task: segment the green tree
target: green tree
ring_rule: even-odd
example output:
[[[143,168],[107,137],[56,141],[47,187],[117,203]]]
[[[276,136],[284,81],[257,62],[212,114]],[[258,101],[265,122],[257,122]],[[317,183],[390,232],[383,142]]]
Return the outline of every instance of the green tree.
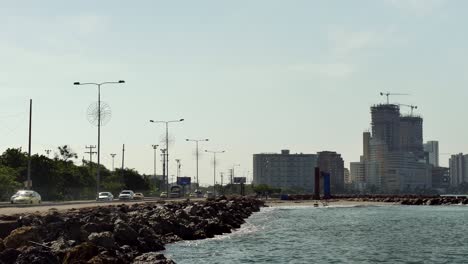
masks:
[[[21,187],[21,184],[15,181],[15,180],[17,176],[17,171],[11,168],[0,166],[0,199],[3,200],[9,199],[9,198],[15,191]]]

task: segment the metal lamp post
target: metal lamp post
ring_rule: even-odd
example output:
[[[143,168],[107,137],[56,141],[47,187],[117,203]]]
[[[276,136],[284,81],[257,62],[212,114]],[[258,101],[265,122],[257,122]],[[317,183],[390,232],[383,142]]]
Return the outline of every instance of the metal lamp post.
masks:
[[[216,180],[216,154],[226,153],[224,152],[226,151],[213,151],[205,150],[205,152],[211,153],[213,154],[214,168],[214,178],[213,193],[216,198],[216,192],[215,188]]]
[[[196,178],[197,184],[196,183],[197,190],[199,187],[199,177],[198,179],[199,172],[199,150],[198,146],[200,141],[209,141],[209,139],[186,139],[186,141],[189,141],[196,142]]]
[[[116,155],[117,154],[114,153],[110,154],[112,158],[112,170],[114,173],[115,169],[114,164],[114,159]]]
[[[166,190],[168,195],[169,193],[169,181],[168,177],[169,173],[169,165],[168,167],[169,161],[169,148],[168,143],[169,145],[168,134],[168,124],[171,123],[175,123],[184,121],[184,119],[178,119],[180,120],[161,121],[150,120],[151,123],[165,123],[166,127],[166,148],[165,152],[166,160]]]
[[[155,144],[153,145],[152,146],[152,147],[154,151],[154,176],[155,186],[156,188],[156,184],[157,180],[156,182],[157,174],[156,166],[157,152],[157,148],[160,146]]]
[[[101,85],[112,84],[121,84],[126,82],[124,80],[120,80],[116,82],[112,82],[92,83],[86,83],[74,82],[74,85],[94,85],[98,87],[98,137],[97,166],[97,175],[96,179],[97,183],[96,186],[96,190],[97,194],[99,193],[100,175],[100,137],[101,117],[101,108],[100,91]]]

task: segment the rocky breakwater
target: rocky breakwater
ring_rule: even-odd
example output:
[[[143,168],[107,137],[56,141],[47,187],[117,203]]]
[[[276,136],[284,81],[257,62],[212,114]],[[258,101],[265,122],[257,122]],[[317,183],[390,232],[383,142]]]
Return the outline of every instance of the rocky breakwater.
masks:
[[[98,207],[64,211],[50,211],[44,214],[33,214],[9,216],[0,216],[0,221],[9,221],[13,230],[5,237],[0,237],[0,264],[21,263],[66,263],[175,263],[158,252],[164,249],[165,244],[183,240],[192,240],[210,238],[223,233],[229,233],[234,229],[239,228],[252,213],[260,210],[264,203],[260,200],[238,197],[229,199],[222,197],[215,200],[200,201],[166,202]]]
[[[468,205],[468,198],[460,196],[461,197],[451,196],[431,196],[409,195],[356,195],[354,196],[337,196],[333,198],[337,199],[341,199],[350,201],[367,202],[379,202],[392,203],[404,205]]]

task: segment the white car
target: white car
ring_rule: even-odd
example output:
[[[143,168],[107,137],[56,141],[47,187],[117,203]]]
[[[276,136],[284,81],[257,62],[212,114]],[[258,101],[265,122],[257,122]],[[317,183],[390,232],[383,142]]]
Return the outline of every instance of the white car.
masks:
[[[30,190],[19,190],[18,192],[11,197],[10,202],[13,204],[39,204],[42,202],[41,197],[37,192]]]
[[[109,192],[99,192],[98,196],[96,200],[99,201],[112,201],[114,198],[113,194]]]
[[[123,190],[119,195],[119,200],[133,200],[134,198],[135,193],[131,190]]]

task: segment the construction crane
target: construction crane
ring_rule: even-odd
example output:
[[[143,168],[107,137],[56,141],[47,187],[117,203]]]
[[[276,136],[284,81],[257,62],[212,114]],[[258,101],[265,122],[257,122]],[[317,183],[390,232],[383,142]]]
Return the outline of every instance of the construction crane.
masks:
[[[417,106],[413,105],[399,104],[397,105],[402,106],[410,107],[411,109],[411,114],[409,115],[413,116],[413,110],[419,108]]]
[[[389,96],[392,95],[409,95],[409,94],[393,93],[385,92],[387,93],[381,92],[380,91],[380,95],[383,96],[385,95],[387,98],[387,104],[389,104]]]

